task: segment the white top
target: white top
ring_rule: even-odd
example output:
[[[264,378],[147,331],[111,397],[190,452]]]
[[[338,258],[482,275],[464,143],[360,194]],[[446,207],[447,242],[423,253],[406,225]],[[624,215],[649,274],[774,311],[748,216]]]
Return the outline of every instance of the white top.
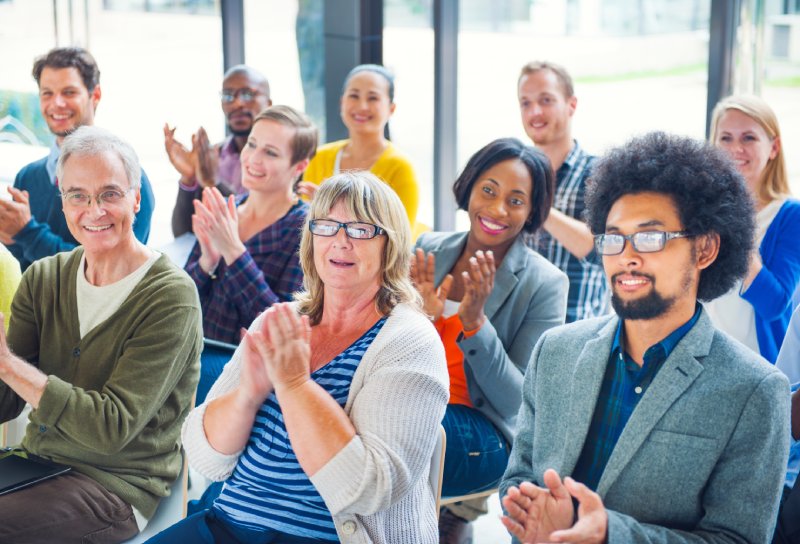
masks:
[[[80,333],[81,339],[95,327],[110,317],[122,304],[160,256],[157,252],[150,251],[151,255],[145,263],[128,275],[114,283],[102,286],[95,286],[89,283],[85,276],[85,252],[81,257],[77,278],[77,305]]]
[[[435,328],[423,314],[402,303],[394,309],[364,355],[354,375],[344,409],[356,429],[354,438],[310,479],[330,509],[341,543],[378,544],[438,544],[437,516],[434,497],[428,478],[434,449],[449,395],[449,381],[444,350]],[[209,402],[237,387],[240,379],[241,345],[211,389],[205,402],[190,413],[183,425],[182,437],[190,465],[204,476],[216,481],[225,480],[233,471],[242,452],[230,455],[221,454],[208,443],[203,426],[204,413]],[[261,315],[251,324],[250,331],[258,330]]]
[[[447,318],[457,313],[460,306],[460,301],[455,301],[450,299],[446,299],[444,303],[443,311],[442,313],[442,317]]]
[[[79,328],[81,339],[94,328],[109,318],[122,304],[160,256],[158,253],[151,251],[151,255],[146,262],[130,274],[112,284],[101,286],[95,286],[89,283],[85,276],[85,252],[81,257],[77,277],[76,292]],[[147,526],[148,520],[142,513],[132,506],[136,522],[140,532]]]
[[[732,290],[712,301],[705,303],[705,307],[709,314],[715,326],[743,343],[756,353],[760,353],[757,336],[755,321],[755,314],[753,306],[741,296],[742,290],[742,282],[740,279]],[[773,201],[756,214],[756,235],[755,248],[759,247],[767,230],[779,211],[784,202],[782,199]]]

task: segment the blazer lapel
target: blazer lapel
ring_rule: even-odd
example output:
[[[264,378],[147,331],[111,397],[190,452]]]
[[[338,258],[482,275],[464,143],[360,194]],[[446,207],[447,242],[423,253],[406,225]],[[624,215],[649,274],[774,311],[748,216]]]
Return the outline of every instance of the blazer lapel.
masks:
[[[713,327],[704,309],[696,324],[674,348],[633,412],[618,440],[599,482],[597,492],[604,496],[636,453],[665,413],[703,371],[703,366],[696,358],[708,355],[713,337]]]
[[[586,343],[575,365],[568,399],[566,427],[568,431],[564,447],[562,474],[571,474],[574,470],[581,452],[591,423],[611,349],[615,332],[619,322],[618,317],[614,316],[598,331],[596,336]]]
[[[464,248],[467,238],[467,232],[462,233],[457,233],[444,239],[435,247],[430,248],[426,253],[433,253],[435,257],[434,284],[438,288],[445,276],[450,272]]]
[[[515,288],[519,281],[518,276],[518,272],[524,267],[527,256],[527,249],[521,235],[518,235],[496,272],[493,289],[484,306],[484,312],[490,321],[497,311]]]

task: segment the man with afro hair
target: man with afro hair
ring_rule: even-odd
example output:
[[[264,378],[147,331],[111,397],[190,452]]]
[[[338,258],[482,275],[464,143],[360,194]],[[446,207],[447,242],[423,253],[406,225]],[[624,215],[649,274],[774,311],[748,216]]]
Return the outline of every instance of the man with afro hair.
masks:
[[[751,350],[714,328],[701,303],[726,293],[745,272],[754,236],[753,206],[744,184],[731,162],[708,144],[682,137],[652,132],[611,151],[598,164],[587,192],[587,216],[612,294],[613,314],[545,331],[535,348],[525,379],[522,404],[511,458],[500,488],[507,529],[522,542],[766,542],[771,539],[787,460],[789,400],[787,378]]]

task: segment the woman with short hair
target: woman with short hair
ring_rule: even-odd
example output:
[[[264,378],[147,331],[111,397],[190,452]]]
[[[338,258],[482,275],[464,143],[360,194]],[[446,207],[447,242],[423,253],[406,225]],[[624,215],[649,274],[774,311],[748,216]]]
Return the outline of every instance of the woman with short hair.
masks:
[[[418,240],[413,270],[415,283],[423,297],[425,310],[432,320],[445,346],[450,380],[450,399],[443,421],[447,442],[443,479],[443,496],[460,496],[496,487],[507,465],[517,413],[521,402],[523,376],[535,343],[546,329],[565,323],[568,279],[560,270],[525,244],[524,235],[536,233],[547,217],[552,205],[555,182],[550,162],[543,153],[511,137],[493,141],[473,155],[452,188],[459,208],[469,213],[470,231],[455,233],[424,233]],[[440,519],[440,542],[461,542],[464,531],[472,530],[465,523],[475,517],[474,510],[456,505],[446,508]]]

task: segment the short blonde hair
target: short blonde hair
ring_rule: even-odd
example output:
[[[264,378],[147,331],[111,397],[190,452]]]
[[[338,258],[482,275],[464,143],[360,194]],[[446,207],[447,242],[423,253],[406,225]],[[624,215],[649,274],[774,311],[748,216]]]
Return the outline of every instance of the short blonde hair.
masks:
[[[712,144],[716,146],[719,121],[728,110],[738,110],[754,120],[763,128],[771,141],[780,138],[780,130],[777,118],[774,112],[764,100],[752,95],[734,95],[721,100],[713,110],[712,116],[710,140]],[[761,175],[759,186],[760,198],[768,202],[784,197],[791,194],[785,163],[782,141],[777,154],[774,159],[769,159]]]
[[[315,155],[318,142],[318,129],[306,114],[289,106],[283,105],[274,105],[263,110],[254,118],[253,125],[262,120],[269,120],[294,129],[295,133],[290,143],[292,153],[291,162],[292,166],[305,159],[311,159]]]
[[[324,285],[314,265],[313,236],[308,227],[310,220],[326,218],[334,206],[341,203],[347,212],[357,220],[374,224],[382,228],[386,234],[386,242],[382,259],[382,275],[381,286],[375,299],[376,309],[385,316],[398,304],[406,303],[421,309],[421,298],[409,278],[411,250],[411,235],[407,215],[401,201],[394,191],[374,175],[366,171],[351,171],[335,175],[323,182],[313,198],[302,233],[299,252],[300,260],[304,275],[304,290],[296,294],[299,312],[309,316],[312,324],[318,324],[322,317],[324,305]]]

